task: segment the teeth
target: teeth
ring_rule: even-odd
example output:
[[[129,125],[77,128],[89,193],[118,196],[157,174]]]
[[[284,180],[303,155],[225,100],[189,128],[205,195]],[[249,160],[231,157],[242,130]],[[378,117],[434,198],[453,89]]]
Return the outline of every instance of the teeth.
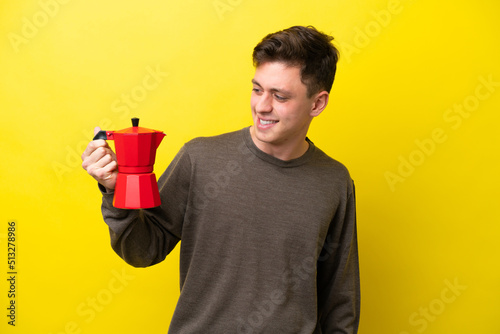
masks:
[[[274,121],[270,120],[272,121],[267,121],[260,119],[260,123],[263,125],[274,124],[272,123],[277,123],[277,121]]]

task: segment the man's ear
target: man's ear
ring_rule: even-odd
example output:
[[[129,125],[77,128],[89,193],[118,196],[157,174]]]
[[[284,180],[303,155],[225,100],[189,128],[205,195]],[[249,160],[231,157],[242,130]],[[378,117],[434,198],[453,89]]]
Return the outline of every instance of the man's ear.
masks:
[[[315,117],[319,115],[326,107],[328,103],[329,99],[329,94],[326,90],[316,94],[316,95],[313,101],[313,105],[310,114],[311,117]]]

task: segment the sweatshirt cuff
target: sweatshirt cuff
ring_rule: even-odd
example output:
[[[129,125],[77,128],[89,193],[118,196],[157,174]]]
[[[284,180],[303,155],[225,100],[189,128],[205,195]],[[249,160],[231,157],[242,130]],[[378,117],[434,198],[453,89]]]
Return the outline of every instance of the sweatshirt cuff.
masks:
[[[102,202],[104,206],[111,208],[113,208],[113,202],[114,194],[114,190],[111,190],[106,188],[102,185],[98,183],[98,187],[100,191],[102,194]]]
[[[102,185],[103,184],[98,183],[99,190],[100,190],[103,195],[112,194],[110,195],[114,194],[114,190],[111,190],[107,191],[109,190]]]

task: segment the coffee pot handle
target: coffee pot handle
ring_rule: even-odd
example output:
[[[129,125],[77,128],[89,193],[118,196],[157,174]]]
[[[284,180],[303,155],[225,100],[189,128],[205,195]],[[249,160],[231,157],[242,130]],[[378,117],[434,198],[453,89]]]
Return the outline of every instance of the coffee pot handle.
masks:
[[[115,132],[111,131],[100,130],[93,138],[93,140],[103,139],[106,140],[113,140],[114,138],[113,133]]]
[[[106,131],[102,130],[98,132],[93,138],[93,140],[97,140],[102,139],[107,140],[107,136]]]

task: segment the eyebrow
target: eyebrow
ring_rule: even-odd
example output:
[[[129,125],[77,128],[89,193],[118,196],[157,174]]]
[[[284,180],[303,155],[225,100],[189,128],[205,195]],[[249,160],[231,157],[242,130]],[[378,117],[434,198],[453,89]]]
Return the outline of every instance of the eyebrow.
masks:
[[[294,95],[290,92],[286,90],[277,88],[271,88],[270,91],[274,93],[277,92],[290,96]],[[263,86],[259,83],[258,83],[254,78],[250,81],[254,84],[260,87],[262,87]]]
[[[263,87],[253,78],[251,81],[252,83],[261,87]]]

